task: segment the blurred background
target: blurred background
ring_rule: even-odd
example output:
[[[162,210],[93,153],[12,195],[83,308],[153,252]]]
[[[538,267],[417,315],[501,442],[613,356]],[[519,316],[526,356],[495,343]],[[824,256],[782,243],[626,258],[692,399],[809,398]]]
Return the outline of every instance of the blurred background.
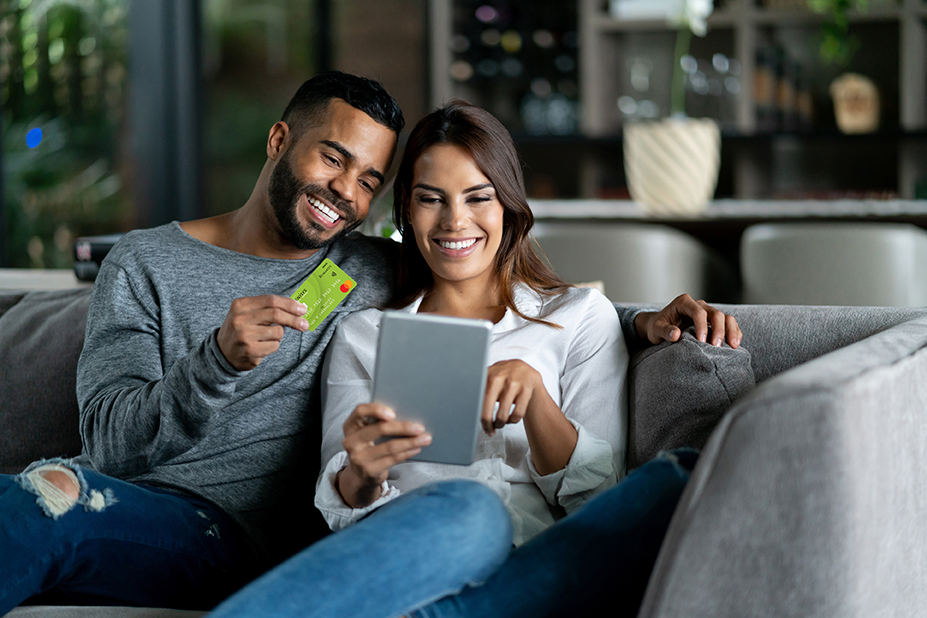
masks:
[[[439,103],[456,96],[489,109],[509,127],[523,156],[529,197],[540,199],[629,199],[622,162],[622,128],[626,122],[668,117],[677,28],[652,11],[658,0],[181,0],[0,0],[0,105],[2,109],[0,267],[70,268],[75,239],[228,212],[244,204],[263,163],[266,135],[301,82],[320,70],[337,69],[378,78],[402,105],[409,126]],[[927,196],[927,0],[715,0],[706,37],[694,37],[680,67],[684,73],[686,113],[715,119],[722,128],[721,167],[715,197],[748,200],[911,199]],[[880,102],[878,129],[847,136],[837,128],[829,85],[847,71],[865,75],[875,82]]]

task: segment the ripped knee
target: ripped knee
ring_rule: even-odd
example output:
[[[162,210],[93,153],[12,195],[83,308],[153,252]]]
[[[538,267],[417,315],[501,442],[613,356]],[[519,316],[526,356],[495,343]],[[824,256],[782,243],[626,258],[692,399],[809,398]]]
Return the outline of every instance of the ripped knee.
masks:
[[[36,502],[49,517],[56,519],[71,510],[76,504],[82,504],[87,511],[100,512],[115,501],[111,490],[107,489],[102,492],[88,489],[87,484],[79,467],[64,460],[35,462],[16,478],[22,488],[37,496]]]

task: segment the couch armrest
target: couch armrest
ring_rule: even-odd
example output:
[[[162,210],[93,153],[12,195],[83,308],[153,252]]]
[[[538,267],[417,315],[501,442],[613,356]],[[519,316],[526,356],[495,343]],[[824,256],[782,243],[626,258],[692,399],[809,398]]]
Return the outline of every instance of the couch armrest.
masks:
[[[704,616],[727,617],[783,615],[860,616],[881,615],[889,607],[892,615],[919,615],[927,605],[927,530],[923,520],[927,510],[927,364],[927,316],[897,326],[781,374],[757,388],[730,411],[709,440],[674,517],[652,577],[640,617]]]

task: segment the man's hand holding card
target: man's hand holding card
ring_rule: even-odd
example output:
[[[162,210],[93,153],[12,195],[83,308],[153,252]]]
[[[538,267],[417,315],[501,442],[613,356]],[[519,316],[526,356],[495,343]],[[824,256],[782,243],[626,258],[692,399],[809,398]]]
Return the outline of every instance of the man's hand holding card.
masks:
[[[231,365],[242,372],[256,368],[265,357],[278,350],[287,327],[300,331],[314,331],[356,286],[356,282],[330,260],[326,259],[309,276],[289,298],[277,295],[268,295],[239,298],[233,302],[217,337],[220,350]]]

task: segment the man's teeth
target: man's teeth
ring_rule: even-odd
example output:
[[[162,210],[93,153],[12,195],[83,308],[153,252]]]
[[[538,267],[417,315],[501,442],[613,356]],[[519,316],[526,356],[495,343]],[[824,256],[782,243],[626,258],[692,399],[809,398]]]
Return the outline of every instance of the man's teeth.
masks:
[[[326,206],[318,200],[314,198],[308,198],[309,203],[318,210],[323,217],[331,223],[333,223],[339,219],[339,215]]]
[[[470,239],[468,240],[456,242],[438,241],[440,246],[443,248],[451,250],[458,250],[470,247],[476,242],[476,239]]]

